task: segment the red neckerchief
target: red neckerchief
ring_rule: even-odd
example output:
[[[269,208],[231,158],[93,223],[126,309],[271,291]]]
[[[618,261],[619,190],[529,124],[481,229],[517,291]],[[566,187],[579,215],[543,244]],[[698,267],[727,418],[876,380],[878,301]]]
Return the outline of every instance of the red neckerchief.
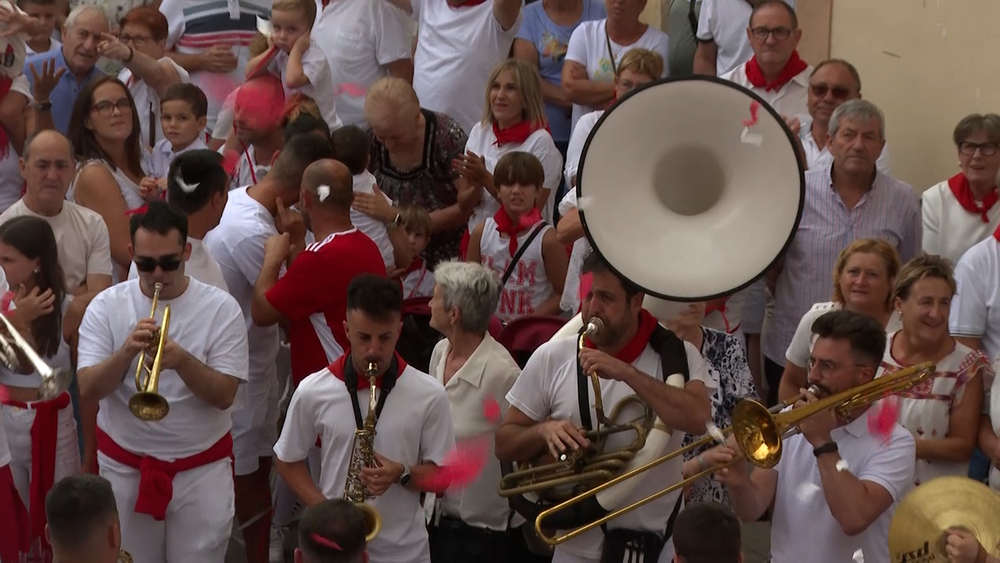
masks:
[[[3,159],[7,157],[9,153],[9,137],[5,127],[0,127],[0,159]],[[9,77],[4,76],[0,78],[0,99],[3,99],[9,91],[12,85],[13,79]]]
[[[754,87],[763,88],[767,91],[778,90],[807,68],[808,64],[799,57],[798,52],[794,50],[789,60],[775,81],[768,83],[759,65],[755,56],[745,63],[745,71],[747,78]]]
[[[959,173],[948,179],[948,185],[951,191],[961,206],[968,212],[975,215],[979,215],[984,223],[989,223],[988,212],[1000,199],[1000,194],[995,186],[984,198],[981,205],[975,201],[967,178],[963,173]]]
[[[526,120],[523,120],[503,130],[500,130],[498,122],[494,121],[492,127],[497,140],[495,143],[499,148],[508,143],[523,143],[531,134],[540,129],[548,129],[547,125],[537,122],[532,123]]]
[[[409,266],[405,271],[403,275],[404,278],[412,272],[417,271],[423,268],[424,263],[423,259],[419,257],[415,257]]]
[[[724,315],[726,308],[726,301],[721,301],[717,303],[716,304],[715,300],[706,303],[705,312],[706,317],[714,312],[719,312]]]
[[[635,334],[629,342],[615,354],[615,358],[627,364],[632,364],[641,354],[648,344],[650,338],[659,323],[654,316],[645,309],[641,309],[639,315],[639,324]],[[585,346],[592,349],[597,347],[587,337],[585,340]]]
[[[333,375],[344,382],[344,373],[347,360],[350,356],[350,349],[347,349],[344,354],[327,367]],[[403,359],[398,353],[394,353],[398,368],[397,380],[403,373],[407,365]],[[358,390],[369,389],[369,381],[360,373],[357,379]],[[383,375],[376,376],[376,387],[381,388]]]
[[[499,233],[509,235],[509,249],[512,257],[516,254],[518,247],[517,235],[522,232],[530,228],[542,220],[540,212],[537,207],[520,217],[517,223],[513,223],[505,208],[501,207],[499,211],[494,215],[494,219],[497,225],[496,229]]]

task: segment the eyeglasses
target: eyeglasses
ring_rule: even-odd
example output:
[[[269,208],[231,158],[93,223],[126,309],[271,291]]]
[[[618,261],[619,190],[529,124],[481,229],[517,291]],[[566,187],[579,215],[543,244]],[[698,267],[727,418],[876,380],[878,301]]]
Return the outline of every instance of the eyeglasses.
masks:
[[[121,98],[116,102],[104,101],[94,105],[91,109],[97,111],[102,116],[110,116],[116,107],[120,113],[124,113],[131,109],[132,105],[128,98]]]
[[[836,100],[845,100],[850,96],[850,92],[849,88],[841,86],[835,86],[831,87],[825,84],[809,84],[810,91],[815,97],[820,99],[825,98],[828,93]]]
[[[983,156],[993,156],[997,154],[1000,145],[993,143],[981,143],[963,142],[959,144],[959,150],[963,155],[973,156],[978,149]]]
[[[152,39],[150,36],[131,36],[123,34],[119,38],[120,42],[126,44],[130,42],[137,47],[140,47],[144,45]]]
[[[133,260],[138,271],[148,273],[155,271],[157,267],[166,272],[171,272],[176,271],[180,266],[183,260],[178,256],[170,256],[157,259],[146,257],[140,257],[136,256]]]
[[[778,41],[783,41],[789,38],[792,32],[791,29],[781,27],[777,28],[758,27],[751,29],[751,34],[756,38],[762,40],[766,40],[770,34]]]

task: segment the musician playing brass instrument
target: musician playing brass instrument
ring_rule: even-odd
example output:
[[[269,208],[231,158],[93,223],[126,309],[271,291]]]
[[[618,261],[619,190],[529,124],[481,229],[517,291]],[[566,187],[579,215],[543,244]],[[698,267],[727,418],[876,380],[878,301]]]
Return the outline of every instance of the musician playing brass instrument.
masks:
[[[746,463],[737,463],[716,473],[716,477],[727,486],[734,510],[743,522],[755,522],[771,507],[771,562],[776,563],[840,563],[852,560],[856,551],[862,549],[865,563],[889,563],[888,532],[894,504],[912,487],[915,461],[914,437],[890,416],[881,432],[869,431],[869,416],[877,425],[881,407],[866,404],[843,417],[834,410],[825,410],[800,423],[801,434],[785,439],[780,460],[773,469],[757,468],[750,474]],[[810,354],[808,384],[818,386],[821,396],[842,393],[874,379],[883,356],[886,339],[881,323],[863,314],[842,310],[820,316],[811,327],[816,339]],[[707,465],[731,460],[735,450],[724,446],[703,455]],[[797,402],[793,409],[817,401],[815,394],[802,390],[806,400]]]
[[[364,512],[377,512],[382,528],[367,544],[371,561],[382,563],[430,563],[428,540],[420,498],[420,492],[441,493],[449,482],[437,478],[437,471],[455,445],[449,405],[444,389],[431,377],[406,364],[394,350],[401,328],[402,291],[398,283],[381,276],[366,274],[355,277],[348,287],[345,330],[351,348],[331,365],[303,379],[292,396],[280,437],[274,448],[277,472],[303,503],[310,507],[328,499],[347,497],[353,501],[369,505]],[[319,436],[321,472],[310,475],[306,459],[316,444]],[[364,445],[373,431],[375,436],[370,446]],[[376,389],[372,392],[369,377],[374,380]],[[359,475],[360,484],[351,476]]]
[[[595,252],[584,259],[583,272],[593,274],[592,285],[582,304],[584,326],[596,319],[604,326],[585,341],[586,348],[578,352],[578,338],[553,339],[536,350],[507,396],[510,407],[496,437],[496,455],[502,461],[528,462],[546,453],[555,459],[568,452],[571,459],[583,451],[582,461],[593,455],[584,431],[607,426],[603,412],[594,408],[595,398],[589,373],[597,372],[604,407],[610,410],[628,396],[637,395],[672,433],[662,448],[668,451],[678,449],[685,433],[704,434],[711,413],[708,395],[717,385],[699,351],[660,326],[655,318],[642,307],[644,296],[638,288],[612,271]],[[608,522],[606,533],[596,528],[556,546],[553,563],[609,563],[643,559],[650,563],[671,561],[674,553],[668,527],[680,505],[680,490]],[[681,458],[660,465],[632,483],[632,489],[614,504],[628,504],[681,479]],[[627,432],[609,437],[603,447],[605,453],[634,441],[635,434]],[[624,408],[618,422],[626,422],[642,415],[641,405],[632,405],[638,408]],[[675,373],[686,374],[676,387],[664,381]],[[601,505],[604,510],[620,508]]]
[[[246,379],[248,350],[245,322],[238,304],[227,292],[185,276],[184,263],[190,255],[186,216],[162,202],[151,202],[146,213],[132,216],[130,253],[139,273],[138,279],[122,282],[98,294],[88,307],[79,331],[79,383],[82,398],[100,402],[96,432],[100,474],[111,482],[119,508],[124,549],[142,563],[175,561],[214,563],[224,560],[234,515],[231,420],[230,410],[241,382]]]

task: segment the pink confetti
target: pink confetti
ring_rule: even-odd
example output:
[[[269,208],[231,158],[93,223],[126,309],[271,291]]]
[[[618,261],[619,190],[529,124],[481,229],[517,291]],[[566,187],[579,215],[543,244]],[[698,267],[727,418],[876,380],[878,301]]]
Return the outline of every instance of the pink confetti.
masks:
[[[234,175],[240,156],[240,154],[236,151],[232,149],[225,151],[223,158],[223,167],[227,174],[231,177]]]
[[[749,127],[758,124],[758,111],[760,107],[760,103],[755,100],[750,104],[750,119],[745,120],[741,123],[746,127]]]
[[[238,85],[227,74],[211,73],[204,73],[200,80],[199,86],[210,100],[226,100],[233,92]]]
[[[0,403],[7,402],[11,400],[9,389],[4,385],[0,385]]]
[[[362,97],[366,95],[366,90],[362,85],[354,83],[342,83],[335,91],[334,96],[345,95],[356,97]]]
[[[425,480],[422,486],[429,491],[441,492],[455,487],[462,488],[474,482],[482,472],[489,454],[490,436],[484,436],[479,438],[461,443],[445,459],[441,466],[429,476]]]
[[[869,432],[875,436],[884,444],[889,442],[894,427],[898,419],[900,410],[898,397],[888,395],[873,409],[869,410],[868,415],[868,424]]]
[[[284,90],[280,79],[270,74],[266,74],[250,79],[237,90],[235,101],[235,118],[237,122],[244,120],[252,129],[265,129],[274,123],[280,122],[283,116],[285,101]]]
[[[496,423],[500,422],[501,417],[500,406],[497,400],[491,396],[486,396],[483,401],[483,415],[491,422]]]

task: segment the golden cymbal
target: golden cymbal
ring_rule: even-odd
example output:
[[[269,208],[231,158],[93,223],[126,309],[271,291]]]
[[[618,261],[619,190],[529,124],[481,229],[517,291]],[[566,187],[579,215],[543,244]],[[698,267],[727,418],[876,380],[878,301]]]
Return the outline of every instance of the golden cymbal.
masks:
[[[891,521],[889,532],[889,549],[891,560],[895,563],[947,560],[944,545],[946,538],[945,532],[950,528],[962,528],[972,533],[992,557],[1000,557],[1000,495],[984,484],[965,477],[950,476],[936,478],[922,484],[905,496],[896,509]]]

